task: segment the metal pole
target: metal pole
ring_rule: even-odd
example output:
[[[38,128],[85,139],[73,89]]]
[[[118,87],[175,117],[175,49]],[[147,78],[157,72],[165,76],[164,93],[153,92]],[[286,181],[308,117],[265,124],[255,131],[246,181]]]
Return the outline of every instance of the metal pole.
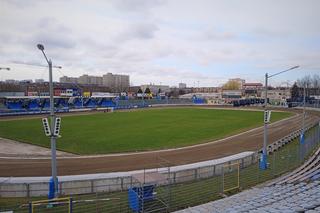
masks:
[[[306,95],[306,87],[304,84],[304,90],[303,94],[304,92],[303,97],[304,95],[303,102],[303,108],[302,123],[302,131],[300,137],[300,144],[303,145],[305,140],[305,111]],[[303,153],[304,151],[304,146],[301,147],[302,151]]]
[[[50,139],[51,143],[51,153],[52,159],[51,163],[52,171],[52,176],[54,183],[54,192],[56,198],[57,196],[56,192],[58,191],[57,169],[56,158],[56,137],[53,135],[54,131],[55,122],[54,107],[53,87],[52,72],[52,61],[50,60],[48,61],[49,69],[49,83],[50,101],[50,106],[51,128],[51,135]]]
[[[305,120],[306,110],[305,112],[306,106],[306,86],[304,86],[304,92],[303,107],[303,117],[302,128],[303,134],[305,131]]]
[[[261,170],[265,170],[267,167],[267,144],[268,124],[265,120],[264,122],[264,137],[263,146],[262,155],[260,161],[260,168]],[[268,82],[268,73],[266,73],[265,76],[265,93],[264,110],[265,116],[267,109],[267,102]]]
[[[143,90],[142,97],[142,101],[143,99],[142,104],[143,102],[143,108],[145,106],[145,102],[144,98],[145,94],[145,90]]]

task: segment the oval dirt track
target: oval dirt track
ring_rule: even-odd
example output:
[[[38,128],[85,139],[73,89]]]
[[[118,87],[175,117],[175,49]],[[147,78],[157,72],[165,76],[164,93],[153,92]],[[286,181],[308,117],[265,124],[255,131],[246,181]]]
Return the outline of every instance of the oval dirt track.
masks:
[[[164,159],[172,165],[178,165],[214,159],[223,157],[245,151],[256,151],[262,147],[263,139],[263,129],[262,127],[234,136],[213,142],[195,146],[177,149],[137,153],[132,153],[116,155],[74,157],[58,158],[57,163],[59,176],[66,175],[73,175],[122,171],[127,171],[148,168],[152,168],[159,167],[159,163],[162,162],[159,158]],[[0,177],[42,176],[51,176],[51,159],[37,159],[1,158],[0,163]],[[294,131],[301,128],[302,115],[296,115],[285,120],[269,125],[268,140],[271,143],[284,136],[289,134]],[[307,125],[319,121],[319,113],[309,113],[306,122]],[[298,110],[290,110],[297,113],[301,111]]]

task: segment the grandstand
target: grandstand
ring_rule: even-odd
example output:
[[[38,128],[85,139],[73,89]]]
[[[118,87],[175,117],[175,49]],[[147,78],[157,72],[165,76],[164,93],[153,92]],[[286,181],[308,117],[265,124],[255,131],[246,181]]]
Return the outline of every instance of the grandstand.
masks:
[[[244,99],[236,100],[232,101],[233,106],[236,107],[246,106],[255,105],[261,105],[259,104],[263,105],[264,103],[264,99],[256,98],[253,98],[249,99]]]
[[[263,212],[285,213],[294,212],[320,212],[320,181],[314,181],[309,183],[302,182],[295,185],[291,184],[270,186],[248,190],[224,199],[179,211],[175,213],[190,213],[197,212],[206,213],[217,212],[221,213],[230,212],[238,213],[243,212],[250,212],[254,213]]]
[[[285,176],[273,183],[274,184],[291,184],[298,183],[302,181],[320,180],[320,147],[311,158],[302,165],[302,166],[295,170],[291,173]]]
[[[203,213],[210,212],[258,212],[277,212],[281,213],[290,212],[320,212],[320,147],[303,165],[292,172],[263,187],[257,187],[223,199],[198,206],[179,211],[176,213],[184,213],[199,212]]]
[[[74,96],[70,97],[64,96],[55,96],[54,99],[55,112],[67,112],[73,109],[83,110],[111,107],[115,109],[126,109],[146,107],[157,105],[169,104],[173,105],[188,104],[202,104],[205,102],[201,99],[162,99],[158,98],[150,99],[131,99],[119,100],[119,97],[112,95],[107,96],[94,96],[88,97]],[[50,105],[50,101],[48,96],[11,96],[2,98],[0,110],[0,115],[16,115],[46,113],[49,111]]]

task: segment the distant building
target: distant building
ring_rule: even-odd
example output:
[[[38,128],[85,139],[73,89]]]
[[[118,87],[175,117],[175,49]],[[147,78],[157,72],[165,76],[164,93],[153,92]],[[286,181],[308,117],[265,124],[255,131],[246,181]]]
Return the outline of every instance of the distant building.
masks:
[[[78,78],[74,77],[70,77],[64,76],[60,78],[60,83],[71,83],[85,85],[91,85],[102,86],[110,88],[113,92],[119,92],[128,91],[130,83],[128,75],[120,75],[109,73],[105,74],[107,75],[99,76],[91,76],[86,74],[79,77]]]
[[[10,84],[14,84],[19,82],[13,79],[7,79],[6,78],[5,83]]]
[[[225,101],[225,103],[232,103],[233,100],[238,100],[242,98],[242,91],[240,90],[223,90],[222,93],[222,97]]]
[[[220,92],[220,88],[216,87],[194,87],[193,89],[192,87],[192,92],[195,93],[213,93]]]
[[[74,84],[78,83],[78,78],[74,77],[70,77],[65,76],[61,77],[60,76],[59,82],[62,83],[76,83]]]
[[[185,89],[187,87],[186,83],[179,83],[179,89]]]
[[[263,85],[260,83],[244,83],[242,87],[244,90],[251,90],[249,89],[254,90],[258,90],[262,89]]]
[[[78,83],[81,84],[87,84],[98,85],[102,85],[103,79],[102,77],[96,76],[83,75],[78,78]]]
[[[291,98],[291,93],[290,88],[278,88],[276,89],[268,90],[268,95],[269,103],[273,104],[274,105],[285,105],[287,104],[286,100],[290,98]],[[263,89],[261,96],[262,97],[264,98],[265,96],[265,92]]]
[[[129,75],[121,75],[117,74],[107,73],[107,74],[102,76],[102,81],[103,85],[108,87],[112,89],[117,92],[119,92],[128,91],[130,84]]]
[[[35,79],[35,83],[44,83],[44,79]]]
[[[249,97],[260,97],[261,95],[261,91],[263,87],[264,86],[260,83],[244,83],[242,87],[244,95],[244,96]]]
[[[158,94],[160,88],[161,92],[161,93],[166,92],[170,92],[170,87],[167,85],[158,85],[150,84],[148,85],[141,85],[141,88],[143,92],[147,89],[145,88],[149,88],[152,93],[154,94]]]
[[[27,83],[28,84],[33,83],[33,80],[31,79],[24,79],[26,80],[21,80],[20,83]]]

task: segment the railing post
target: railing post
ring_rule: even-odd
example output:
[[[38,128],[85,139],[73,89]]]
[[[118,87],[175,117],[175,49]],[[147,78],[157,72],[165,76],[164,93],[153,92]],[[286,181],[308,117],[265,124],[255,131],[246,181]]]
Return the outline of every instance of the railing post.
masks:
[[[121,182],[121,191],[125,190],[124,189],[124,181],[122,176],[120,180]]]
[[[26,184],[27,196],[28,200],[30,200],[30,187],[29,183]]]
[[[33,213],[32,204],[31,200],[28,205],[29,209],[29,213]]]
[[[92,180],[90,181],[91,185],[90,183],[91,187],[91,193],[94,193],[94,180]]]
[[[195,169],[194,170],[194,177],[196,181],[198,178],[198,168],[197,168]]]
[[[73,211],[73,199],[74,198],[70,197],[69,202],[69,213],[72,213]]]
[[[276,153],[278,152],[274,152],[272,153],[273,157],[272,167],[273,171],[273,178],[277,175],[276,172],[276,162],[275,157],[276,159]]]

